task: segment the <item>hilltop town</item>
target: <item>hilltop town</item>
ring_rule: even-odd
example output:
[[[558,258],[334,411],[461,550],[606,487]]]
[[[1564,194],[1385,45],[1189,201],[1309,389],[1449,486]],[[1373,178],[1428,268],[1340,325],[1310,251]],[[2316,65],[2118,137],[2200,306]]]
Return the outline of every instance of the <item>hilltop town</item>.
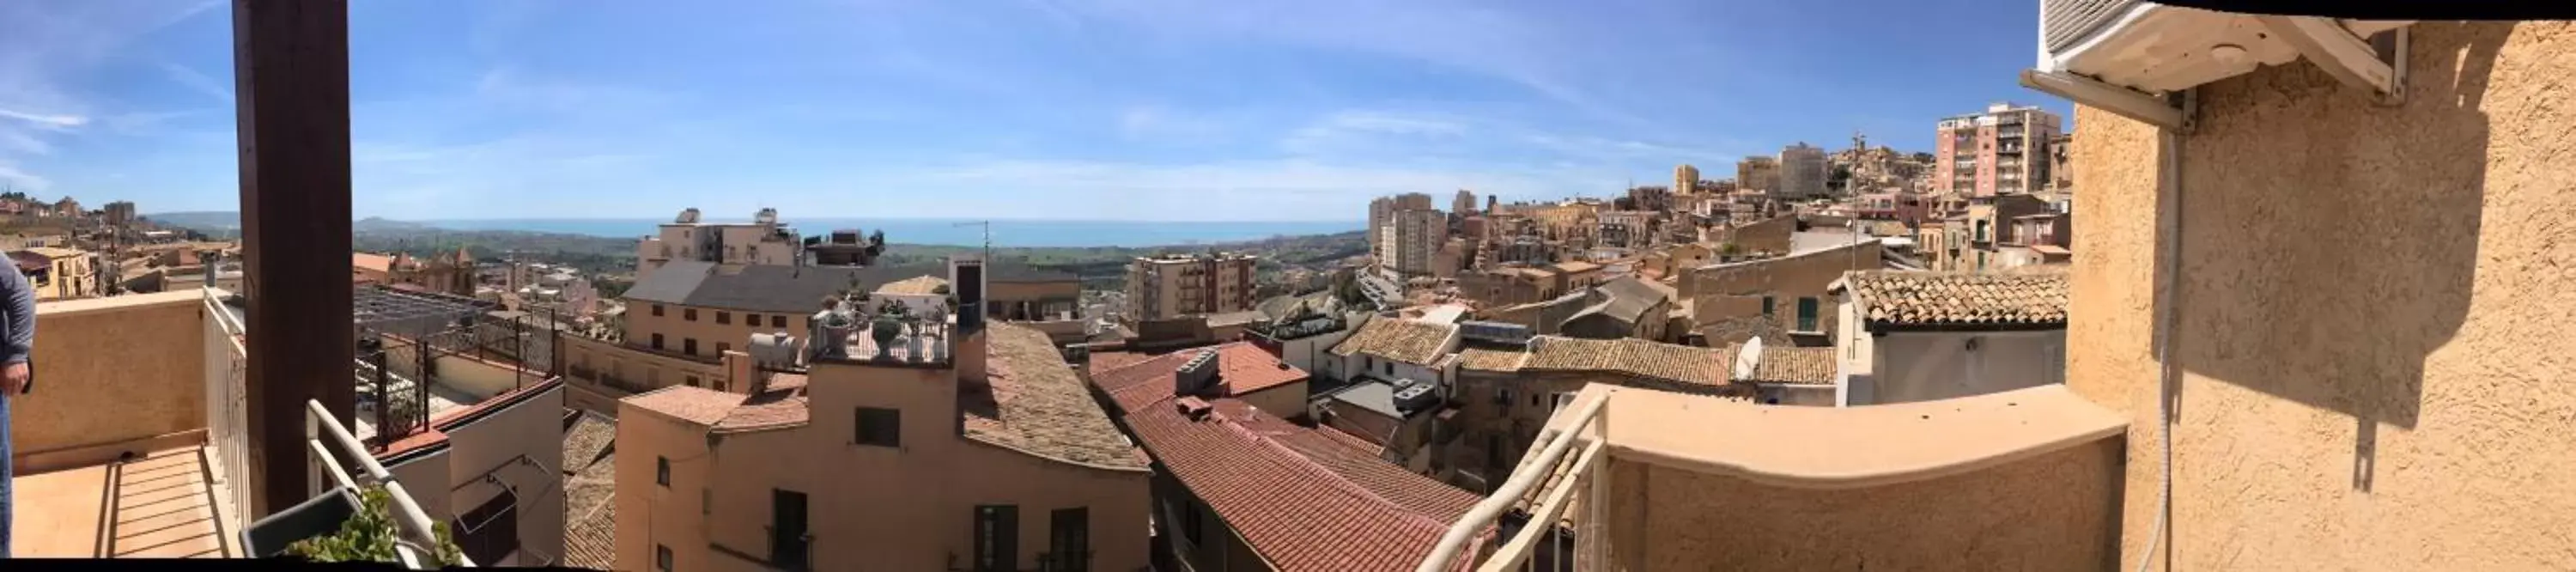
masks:
[[[1446,187],[1350,201],[1360,234],[1195,248],[1103,250],[1074,261],[1001,245],[900,252],[882,231],[802,227],[774,208],[728,223],[686,205],[620,243],[606,269],[440,246],[412,252],[360,247],[350,215],[348,92],[299,87],[348,81],[345,18],[312,18],[336,3],[237,2],[241,66],[271,75],[241,82],[243,241],[217,241],[135,216],[134,206],[0,196],[1,241],[37,290],[36,392],[11,398],[17,556],[84,558],[322,558],[406,567],[549,566],[603,570],[1295,571],[1692,570],[2564,569],[2575,567],[2576,496],[2557,484],[2576,463],[2562,316],[2576,315],[2562,220],[2576,215],[2554,95],[2576,67],[2566,23],[2390,21],[2242,14],[2141,3],[2118,13],[2049,14],[2024,86],[2075,101],[2073,118],[2010,102],[1920,120],[1933,149],[1789,142],[1775,153],[1673,166],[1670,182],[1512,198]]]

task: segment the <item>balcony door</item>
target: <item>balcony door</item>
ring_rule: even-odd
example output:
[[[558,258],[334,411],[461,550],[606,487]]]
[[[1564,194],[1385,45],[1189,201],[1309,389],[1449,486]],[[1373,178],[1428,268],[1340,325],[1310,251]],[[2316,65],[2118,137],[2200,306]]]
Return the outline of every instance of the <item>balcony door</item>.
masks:
[[[1088,572],[1090,559],[1087,508],[1054,509],[1051,514],[1050,540],[1049,555],[1044,568],[1044,572]]]
[[[773,522],[771,526],[771,545],[770,560],[774,566],[789,570],[810,570],[810,538],[808,531],[807,498],[802,492],[773,489]]]

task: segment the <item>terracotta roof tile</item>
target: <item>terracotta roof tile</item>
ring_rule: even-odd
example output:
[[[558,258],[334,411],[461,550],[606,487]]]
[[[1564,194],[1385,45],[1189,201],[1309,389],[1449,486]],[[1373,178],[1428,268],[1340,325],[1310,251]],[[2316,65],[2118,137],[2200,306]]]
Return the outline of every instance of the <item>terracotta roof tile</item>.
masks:
[[[1728,383],[1727,367],[1732,361],[1732,348],[1707,348],[1664,343],[1632,338],[1603,340],[1542,336],[1520,368],[1524,371],[1610,371],[1692,384],[1721,385]]]
[[[1202,500],[1260,556],[1283,572],[1407,570],[1419,564],[1453,520],[1477,499],[1474,495],[1390,465],[1381,468],[1365,465],[1366,455],[1323,435],[1252,412],[1237,400],[1219,399],[1203,419],[1193,420],[1177,409],[1172,399],[1154,403],[1128,415],[1129,425],[1171,475]]]
[[[1153,354],[1139,352],[1117,351],[1103,351],[1089,354],[1089,369],[1095,373],[1120,368],[1142,362],[1154,358]]]
[[[590,514],[580,516],[567,524],[564,539],[564,556],[562,565],[577,568],[597,570],[612,570],[615,564],[614,551],[615,543],[614,504],[610,503]]]
[[[1458,354],[1460,358],[1459,367],[1466,370],[1505,372],[1517,371],[1529,353],[1524,351],[1497,350],[1478,348],[1462,349]]]
[[[1309,379],[1309,372],[1287,364],[1260,347],[1247,342],[1234,342],[1211,347],[1177,351],[1105,371],[1095,370],[1092,381],[1122,407],[1131,410],[1168,396],[1174,391],[1177,368],[1193,358],[1199,351],[1210,350],[1218,352],[1217,392],[1211,397],[1237,397]]]
[[[989,409],[974,403],[961,403],[968,438],[1044,457],[1103,467],[1142,470],[1148,466],[1085,389],[1083,382],[1067,363],[1045,333],[1025,326],[994,321],[988,331],[990,357],[988,365],[991,404]],[[961,396],[961,402],[984,398]]]
[[[2067,320],[2068,282],[2065,272],[2044,270],[2025,273],[1996,274],[1984,273],[1911,271],[1866,271],[1847,273],[1841,282],[1868,313],[1864,316],[1870,326],[1956,326],[1961,325],[2002,326],[2063,327]]]
[[[1816,385],[1833,385],[1838,368],[1833,347],[1793,347],[1765,345],[1755,366],[1754,379],[1748,381],[1770,383]]]
[[[1444,343],[1450,339],[1456,331],[1456,326],[1449,324],[1439,324],[1400,319],[1373,319],[1331,350],[1336,355],[1346,356],[1364,353],[1398,361],[1420,365],[1430,365],[1442,356]]]
[[[667,415],[690,423],[711,427],[729,415],[748,396],[691,386],[675,385],[620,399],[624,404]]]

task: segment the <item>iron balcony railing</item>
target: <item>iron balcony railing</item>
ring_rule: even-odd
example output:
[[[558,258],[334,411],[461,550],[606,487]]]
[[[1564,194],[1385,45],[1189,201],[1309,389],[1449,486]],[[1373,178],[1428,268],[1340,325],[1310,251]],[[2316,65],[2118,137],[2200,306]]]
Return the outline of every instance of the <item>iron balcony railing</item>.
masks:
[[[1416,572],[1447,572],[1460,569],[1460,559],[1468,559],[1479,572],[1497,572],[1509,570],[1605,570],[1610,539],[1605,535],[1609,485],[1606,472],[1598,470],[1605,447],[1603,413],[1611,393],[1602,391],[1558,411],[1557,415],[1567,421],[1559,428],[1544,429],[1506,481],[1446,531]],[[1569,555],[1555,548],[1560,518],[1577,490],[1588,488],[1582,503],[1587,513],[1577,524],[1573,562],[1563,561]],[[1528,524],[1495,539],[1499,542],[1477,562],[1478,547],[1470,545],[1515,509],[1525,508]],[[1547,563],[1534,558],[1543,540],[1549,544]]]
[[[338,457],[343,455],[356,460],[367,482],[382,486],[392,501],[392,517],[397,529],[397,554],[402,566],[416,570],[433,569],[434,547],[438,545],[432,521],[404,487],[318,400],[308,400],[305,432],[310,455],[308,459],[313,466],[330,477],[332,482],[354,496],[360,484],[343,466]],[[456,567],[475,567],[470,559],[460,554]],[[323,482],[314,480],[315,489],[321,488]]]

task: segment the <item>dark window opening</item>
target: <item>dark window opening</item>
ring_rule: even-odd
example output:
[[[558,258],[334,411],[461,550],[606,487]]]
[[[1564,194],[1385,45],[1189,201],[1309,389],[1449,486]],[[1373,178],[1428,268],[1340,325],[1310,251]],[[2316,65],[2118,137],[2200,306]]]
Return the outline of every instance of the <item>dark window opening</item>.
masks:
[[[731,350],[730,342],[718,342],[715,349],[716,354],[720,356]]]
[[[731,325],[731,316],[730,312],[724,311],[717,311],[715,314],[715,320],[718,325]]]
[[[775,315],[770,316],[771,326],[775,328],[782,328],[786,327],[786,316],[782,315]]]
[[[1797,302],[1797,329],[1801,331],[1820,331],[1818,325],[1820,309],[1819,299],[1812,297],[1800,297]]]
[[[760,315],[747,313],[744,320],[745,325],[756,328],[760,326],[762,321]]]
[[[468,559],[478,563],[498,563],[520,548],[518,514],[515,509],[516,495],[504,492],[454,519],[449,525],[455,543]]]
[[[684,320],[689,321],[697,321],[697,310],[694,308],[684,308],[683,315]]]
[[[901,412],[897,409],[861,407],[856,410],[855,418],[856,432],[854,436],[854,444],[891,447],[900,447],[900,424]]]
[[[1051,514],[1050,543],[1049,553],[1041,562],[1041,569],[1047,572],[1088,572],[1091,555],[1088,542],[1088,508],[1055,509]]]
[[[662,486],[669,487],[671,472],[670,463],[667,457],[661,457],[657,456],[656,473],[656,484]]]
[[[988,505],[975,507],[974,572],[1017,572],[1016,554],[1017,507],[1009,505]]]
[[[655,547],[655,568],[661,572],[669,572],[673,570],[673,558],[672,551],[666,546],[656,544]]]
[[[1764,296],[1761,301],[1761,313],[1766,317],[1772,317],[1775,313],[1775,299],[1769,296]]]
[[[650,342],[650,347],[655,350],[661,350],[665,349],[664,334],[656,333],[651,335]]]
[[[665,308],[662,304],[656,304],[651,307],[651,315],[655,317],[660,317],[664,316]]]
[[[806,495],[801,492],[773,489],[773,521],[770,527],[770,560],[774,566],[790,570],[810,570],[810,536],[808,532],[808,521]]]
[[[683,345],[683,353],[694,356],[698,354],[697,340],[693,338],[685,338]]]

